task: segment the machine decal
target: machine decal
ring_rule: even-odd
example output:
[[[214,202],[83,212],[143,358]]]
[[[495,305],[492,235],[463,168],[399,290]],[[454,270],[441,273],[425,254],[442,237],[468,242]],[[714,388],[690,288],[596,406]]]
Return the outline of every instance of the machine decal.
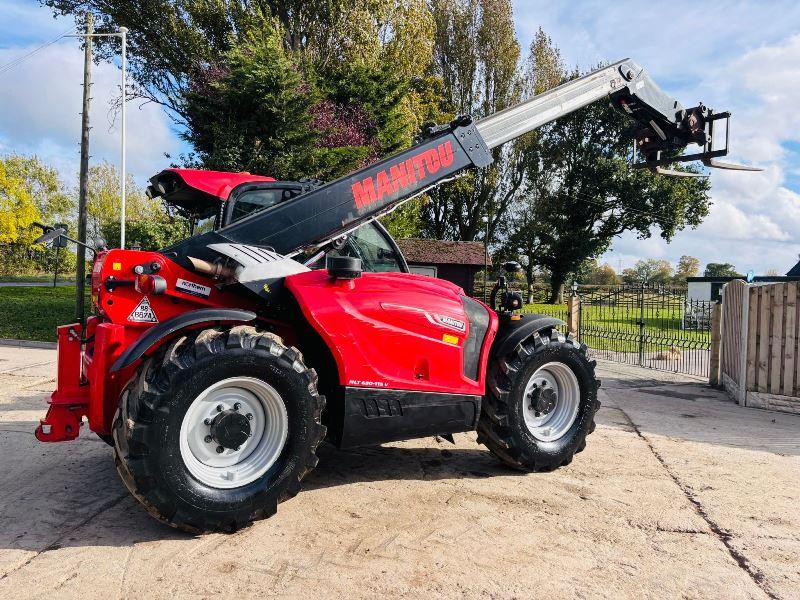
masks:
[[[175,289],[181,292],[191,295],[206,298],[210,297],[211,291],[211,287],[207,286],[191,281],[180,278],[178,278],[175,285]]]
[[[149,302],[148,298],[144,296],[137,306],[128,317],[128,321],[142,323],[157,323],[159,322],[157,317]]]
[[[447,326],[455,329],[461,332],[466,331],[466,326],[465,322],[455,318],[443,315],[434,314],[434,318],[439,324]]]
[[[454,153],[451,141],[446,141],[434,149],[426,150],[385,170],[379,171],[374,179],[370,176],[352,185],[352,191],[356,206],[359,210],[366,208],[388,196],[392,196],[397,193],[426,178],[428,174],[433,175],[443,168],[449,167],[454,162]]]
[[[348,385],[357,387],[361,387],[382,388],[388,387],[388,383],[379,381],[371,381],[363,380],[351,379],[348,381]]]

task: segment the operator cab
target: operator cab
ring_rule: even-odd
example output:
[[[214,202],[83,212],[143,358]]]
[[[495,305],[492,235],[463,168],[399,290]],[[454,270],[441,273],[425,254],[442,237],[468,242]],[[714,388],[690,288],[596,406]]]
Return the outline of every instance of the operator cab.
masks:
[[[320,181],[280,182],[272,178],[244,173],[234,173],[187,169],[168,169],[151,178],[147,193],[151,198],[161,197],[167,206],[192,221],[192,235],[197,235],[222,228],[256,213],[269,210],[274,207],[322,185]],[[327,255],[346,256],[361,259],[363,270],[373,272],[409,272],[407,264],[399,248],[384,227],[375,220],[361,226],[325,253],[296,258],[312,269],[325,268]]]

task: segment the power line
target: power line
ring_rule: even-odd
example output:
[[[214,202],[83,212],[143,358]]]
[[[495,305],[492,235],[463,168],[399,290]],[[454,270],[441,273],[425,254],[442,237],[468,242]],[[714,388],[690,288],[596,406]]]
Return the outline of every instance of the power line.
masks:
[[[17,58],[4,65],[0,66],[0,75],[12,69],[39,52],[57,42],[73,32],[75,30],[70,29],[52,40]]]

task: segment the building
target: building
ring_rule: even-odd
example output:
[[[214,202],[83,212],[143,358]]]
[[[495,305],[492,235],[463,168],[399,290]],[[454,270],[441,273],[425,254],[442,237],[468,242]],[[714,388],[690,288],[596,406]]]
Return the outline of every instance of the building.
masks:
[[[474,295],[475,275],[484,269],[485,264],[491,265],[491,257],[487,256],[484,244],[480,242],[449,241],[410,238],[396,240],[409,266],[411,272],[444,279],[462,287],[468,295]]]
[[[695,301],[721,301],[721,291],[723,286],[727,283],[736,279],[741,279],[745,281],[746,277],[686,277],[688,292],[688,299]],[[785,276],[754,276],[752,283],[755,284],[772,283],[796,281],[800,281],[800,273],[796,276],[789,275]],[[800,272],[797,266],[789,272],[790,274],[796,269]]]

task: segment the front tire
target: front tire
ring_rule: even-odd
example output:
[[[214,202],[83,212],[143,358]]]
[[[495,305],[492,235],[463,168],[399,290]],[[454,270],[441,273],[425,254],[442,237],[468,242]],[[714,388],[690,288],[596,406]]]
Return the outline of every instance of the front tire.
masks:
[[[595,375],[595,361],[589,361],[586,355],[587,345],[577,343],[571,335],[566,338],[556,330],[546,330],[532,336],[509,355],[492,358],[487,376],[487,389],[478,426],[478,441],[486,445],[501,461],[517,469],[529,471],[548,471],[569,464],[576,453],[584,449],[587,437],[595,428],[594,416],[601,403],[597,400],[597,390],[600,384]]]
[[[248,326],[237,326],[226,330],[210,329],[175,339],[146,360],[122,393],[114,424],[115,455],[118,472],[131,493],[159,520],[192,533],[210,530],[234,531],[255,520],[275,514],[279,502],[297,494],[302,479],[318,462],[315,452],[326,432],[320,421],[325,399],[317,393],[315,371],[306,367],[299,351],[285,346],[279,337]]]

